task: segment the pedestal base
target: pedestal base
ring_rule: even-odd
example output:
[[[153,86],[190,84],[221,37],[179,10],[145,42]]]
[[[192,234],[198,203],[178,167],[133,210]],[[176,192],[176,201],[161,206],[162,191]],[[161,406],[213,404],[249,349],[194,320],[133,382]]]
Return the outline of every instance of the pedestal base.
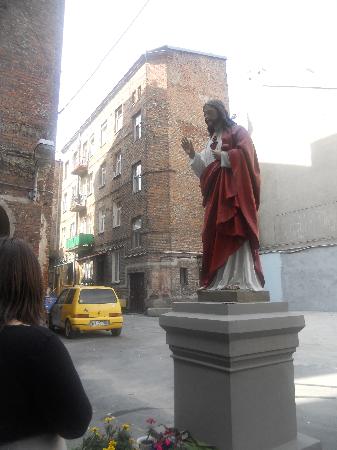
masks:
[[[216,447],[220,450],[321,450],[319,442],[297,434],[293,362],[292,355],[298,345],[298,333],[304,326],[304,317],[296,313],[289,313],[287,303],[281,303],[257,303],[241,304],[219,303],[175,303],[171,312],[160,317],[160,325],[167,331],[167,341],[173,353],[174,371],[175,426],[180,429],[187,429],[198,439]]]
[[[307,436],[306,435],[298,434],[296,440],[287,443],[283,445],[279,446],[271,450],[322,450],[321,443],[317,440]]]
[[[234,290],[198,290],[198,302],[218,302],[241,303],[249,303],[266,302],[270,301],[270,296],[269,291],[258,291],[240,290],[242,289]]]

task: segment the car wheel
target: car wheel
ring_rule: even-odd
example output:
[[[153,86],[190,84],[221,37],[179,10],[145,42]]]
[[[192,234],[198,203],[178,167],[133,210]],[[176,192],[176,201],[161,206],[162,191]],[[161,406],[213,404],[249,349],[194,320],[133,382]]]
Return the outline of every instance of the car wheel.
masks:
[[[111,335],[114,336],[120,336],[121,334],[122,329],[120,328],[118,329],[112,329],[111,331]]]
[[[71,324],[69,320],[66,320],[65,325],[65,336],[67,339],[71,339],[73,338],[75,334],[72,328]]]

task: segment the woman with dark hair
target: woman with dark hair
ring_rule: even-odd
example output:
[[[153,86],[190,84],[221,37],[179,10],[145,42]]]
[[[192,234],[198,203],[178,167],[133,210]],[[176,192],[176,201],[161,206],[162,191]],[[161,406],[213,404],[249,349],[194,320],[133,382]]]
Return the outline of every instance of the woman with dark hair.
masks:
[[[67,448],[63,438],[70,439],[81,437],[86,431],[92,416],[92,409],[68,352],[58,337],[45,327],[39,326],[43,318],[43,289],[41,271],[38,260],[30,246],[22,240],[9,238],[0,238],[0,378],[1,382],[0,425],[0,449],[16,450],[62,450]]]
[[[203,259],[201,283],[203,288],[210,290],[240,289],[254,291],[259,291],[263,289],[264,281],[259,255],[259,239],[257,213],[260,200],[260,173],[258,161],[254,146],[249,134],[243,127],[237,125],[230,117],[223,103],[219,100],[210,100],[204,105],[203,110],[205,120],[210,137],[205,149],[198,153],[194,151],[193,143],[186,137],[182,139],[182,148],[190,158],[191,168],[200,179],[200,183],[205,211],[205,217],[202,237],[203,241]]]

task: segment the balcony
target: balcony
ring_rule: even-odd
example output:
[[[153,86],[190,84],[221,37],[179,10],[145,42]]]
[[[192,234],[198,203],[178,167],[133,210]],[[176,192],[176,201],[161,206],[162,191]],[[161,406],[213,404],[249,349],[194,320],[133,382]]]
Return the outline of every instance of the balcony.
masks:
[[[86,249],[88,249],[92,247],[94,243],[94,235],[92,234],[85,234],[81,233],[75,236],[66,240],[66,250],[69,251],[76,251]]]
[[[80,176],[83,176],[87,174],[88,172],[88,159],[86,158],[77,158],[73,163],[73,167],[72,174]]]
[[[86,198],[84,195],[78,194],[80,195],[73,196],[72,199],[70,207],[70,211],[73,212],[80,212],[78,213],[85,212],[86,210]]]

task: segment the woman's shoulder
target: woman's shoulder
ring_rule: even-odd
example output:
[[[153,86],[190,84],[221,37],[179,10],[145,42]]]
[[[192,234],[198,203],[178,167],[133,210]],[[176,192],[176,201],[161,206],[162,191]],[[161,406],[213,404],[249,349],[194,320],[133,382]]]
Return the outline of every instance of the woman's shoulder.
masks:
[[[32,326],[24,325],[14,325],[10,326],[5,326],[0,333],[0,345],[6,345],[7,348],[17,348],[24,352],[30,353],[30,350],[40,351],[51,343],[59,339],[54,332],[43,326],[31,325]]]

